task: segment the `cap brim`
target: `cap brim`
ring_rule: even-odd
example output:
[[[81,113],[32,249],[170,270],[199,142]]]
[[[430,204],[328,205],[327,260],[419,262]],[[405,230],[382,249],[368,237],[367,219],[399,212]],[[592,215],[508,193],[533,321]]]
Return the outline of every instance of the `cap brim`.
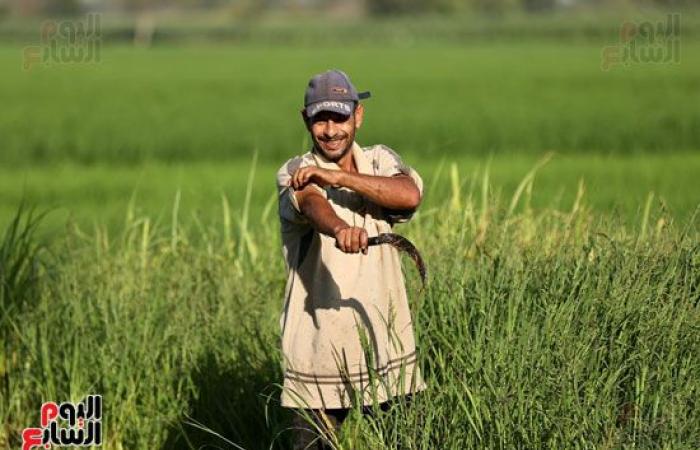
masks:
[[[354,105],[352,101],[347,102],[339,101],[321,101],[323,102],[312,103],[306,107],[306,111],[307,117],[312,117],[322,111],[327,111],[334,112],[339,114],[348,116],[352,114]]]

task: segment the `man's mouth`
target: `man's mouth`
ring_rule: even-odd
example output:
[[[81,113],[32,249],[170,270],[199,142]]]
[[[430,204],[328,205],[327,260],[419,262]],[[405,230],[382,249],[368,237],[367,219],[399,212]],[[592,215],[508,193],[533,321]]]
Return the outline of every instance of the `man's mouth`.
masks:
[[[326,140],[322,141],[324,146],[325,147],[330,150],[338,150],[342,148],[342,145],[345,140],[344,138],[342,139],[338,139]]]

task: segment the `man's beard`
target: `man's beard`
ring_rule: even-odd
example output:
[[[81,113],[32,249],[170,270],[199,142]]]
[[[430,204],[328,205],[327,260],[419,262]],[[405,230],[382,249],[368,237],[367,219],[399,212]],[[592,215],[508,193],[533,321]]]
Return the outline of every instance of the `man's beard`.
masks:
[[[333,154],[328,154],[312,134],[312,139],[314,143],[315,151],[323,156],[327,159],[333,162],[337,162],[345,156],[351,149],[353,145],[354,141],[354,133],[348,134],[347,141],[347,145],[340,151],[334,151]]]

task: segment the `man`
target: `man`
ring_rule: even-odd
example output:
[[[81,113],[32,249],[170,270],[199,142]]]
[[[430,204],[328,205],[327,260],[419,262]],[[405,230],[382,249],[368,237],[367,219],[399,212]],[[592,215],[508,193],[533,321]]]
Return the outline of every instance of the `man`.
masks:
[[[396,396],[406,396],[426,388],[417,364],[413,329],[398,251],[390,245],[368,246],[368,237],[392,231],[393,223],[408,221],[421,202],[424,184],[416,171],[405,165],[394,151],[383,145],[362,148],[355,141],[356,130],[362,125],[364,109],[358,100],[369,97],[369,92],[359,94],[345,73],[331,70],[313,77],[307,86],[302,117],[314,144],[309,153],[288,160],[277,173],[282,244],[288,273],[284,309],[280,319],[284,365],[284,385],[281,398],[283,407],[304,409],[316,420],[319,429],[337,429],[353,404],[371,405],[374,398],[383,405]],[[298,433],[297,448],[303,448],[316,436],[307,427]],[[304,428],[307,422],[297,415],[296,428]]]

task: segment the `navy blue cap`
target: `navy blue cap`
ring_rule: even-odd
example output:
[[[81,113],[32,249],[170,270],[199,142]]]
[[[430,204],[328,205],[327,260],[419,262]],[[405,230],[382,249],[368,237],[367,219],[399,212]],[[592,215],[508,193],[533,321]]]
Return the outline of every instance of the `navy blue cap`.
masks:
[[[333,69],[313,76],[309,82],[305,93],[304,104],[307,116],[312,117],[320,111],[330,111],[345,115],[350,115],[353,111],[354,103],[362,99],[370,97],[370,92],[364,92],[358,93],[347,75],[343,72],[337,69]]]

